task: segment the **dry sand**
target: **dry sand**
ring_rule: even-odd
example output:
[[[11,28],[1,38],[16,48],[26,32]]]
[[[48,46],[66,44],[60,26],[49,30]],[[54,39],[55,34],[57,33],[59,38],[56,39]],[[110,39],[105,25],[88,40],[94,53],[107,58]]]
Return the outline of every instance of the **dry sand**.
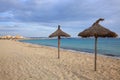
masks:
[[[120,59],[118,59],[102,56],[98,56],[97,65],[97,71],[94,71],[94,55],[90,54],[80,54],[80,53],[63,50],[61,50],[61,58],[59,59],[57,59],[57,50],[58,49],[49,47],[34,45],[28,44],[14,41],[6,40],[0,40],[0,80],[120,80]]]

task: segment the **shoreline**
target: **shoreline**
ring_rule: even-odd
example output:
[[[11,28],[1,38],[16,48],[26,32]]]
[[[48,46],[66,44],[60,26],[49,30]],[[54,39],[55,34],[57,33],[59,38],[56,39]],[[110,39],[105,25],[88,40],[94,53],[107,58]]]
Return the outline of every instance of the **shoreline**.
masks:
[[[57,48],[50,47],[46,46],[42,46],[34,44],[26,43],[17,41],[7,40],[0,40],[0,49],[1,47],[0,54],[0,78],[3,80],[45,80],[119,80],[120,78],[120,59],[111,58],[111,57],[102,56],[98,56],[97,59],[97,71],[94,71],[94,55],[90,54],[85,54],[81,52],[78,52],[81,53],[70,51],[61,49],[60,52],[61,56],[59,60],[57,57]]]
[[[94,55],[94,53],[86,52],[81,51],[77,50],[70,49],[64,48],[59,48],[62,50],[74,52],[79,54],[83,53],[81,54],[85,54]],[[101,56],[110,57],[111,58],[120,59],[120,56],[108,54],[101,54],[99,53],[96,55]],[[19,39],[18,42],[25,43],[29,44],[34,45],[40,46],[53,48],[58,49],[57,47],[46,45],[37,44],[25,42],[21,42]]]

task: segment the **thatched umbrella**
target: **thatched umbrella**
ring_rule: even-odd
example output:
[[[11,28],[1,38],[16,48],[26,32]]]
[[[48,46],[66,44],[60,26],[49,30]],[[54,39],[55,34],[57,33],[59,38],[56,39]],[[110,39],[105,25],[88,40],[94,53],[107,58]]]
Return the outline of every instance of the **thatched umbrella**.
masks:
[[[70,37],[70,35],[64,32],[60,29],[60,25],[58,25],[58,29],[48,37],[51,37],[49,38],[54,37],[58,37],[58,60],[60,57],[60,48],[59,50],[60,46],[60,42],[61,36],[66,37]]]
[[[97,38],[100,37],[117,37],[117,34],[114,32],[110,31],[110,30],[105,28],[99,24],[99,22],[105,20],[101,18],[97,20],[90,28],[86,29],[82,32],[79,33],[78,36],[85,37],[95,37],[95,62],[94,63],[95,67],[94,68],[96,72],[96,67],[97,53]]]

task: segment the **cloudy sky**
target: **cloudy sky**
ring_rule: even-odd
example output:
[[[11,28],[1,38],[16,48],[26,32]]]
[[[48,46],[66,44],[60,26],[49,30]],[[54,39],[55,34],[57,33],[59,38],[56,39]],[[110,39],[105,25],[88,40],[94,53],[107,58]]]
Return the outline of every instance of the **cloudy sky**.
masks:
[[[17,34],[22,35],[26,37],[46,37],[57,29],[57,26],[60,24],[63,31],[67,32],[68,33],[73,37],[76,37],[78,33],[89,27],[99,18],[103,18],[106,19],[102,22],[100,22],[101,25],[115,32],[120,36],[120,0],[0,0],[0,36],[2,35],[6,35],[10,34],[11,35],[15,35]]]

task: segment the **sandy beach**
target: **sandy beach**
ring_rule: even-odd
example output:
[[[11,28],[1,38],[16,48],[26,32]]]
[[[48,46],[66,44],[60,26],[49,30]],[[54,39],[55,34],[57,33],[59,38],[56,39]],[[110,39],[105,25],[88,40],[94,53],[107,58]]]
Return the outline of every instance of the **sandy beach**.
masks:
[[[92,54],[85,54],[78,52],[74,52],[65,50],[61,50],[61,58],[59,59],[57,59],[57,49],[55,48],[43,46],[34,45],[20,42],[16,41],[8,40],[0,40],[0,80],[120,80],[120,59],[103,56],[98,56],[97,65],[97,71],[94,71],[94,55]]]

